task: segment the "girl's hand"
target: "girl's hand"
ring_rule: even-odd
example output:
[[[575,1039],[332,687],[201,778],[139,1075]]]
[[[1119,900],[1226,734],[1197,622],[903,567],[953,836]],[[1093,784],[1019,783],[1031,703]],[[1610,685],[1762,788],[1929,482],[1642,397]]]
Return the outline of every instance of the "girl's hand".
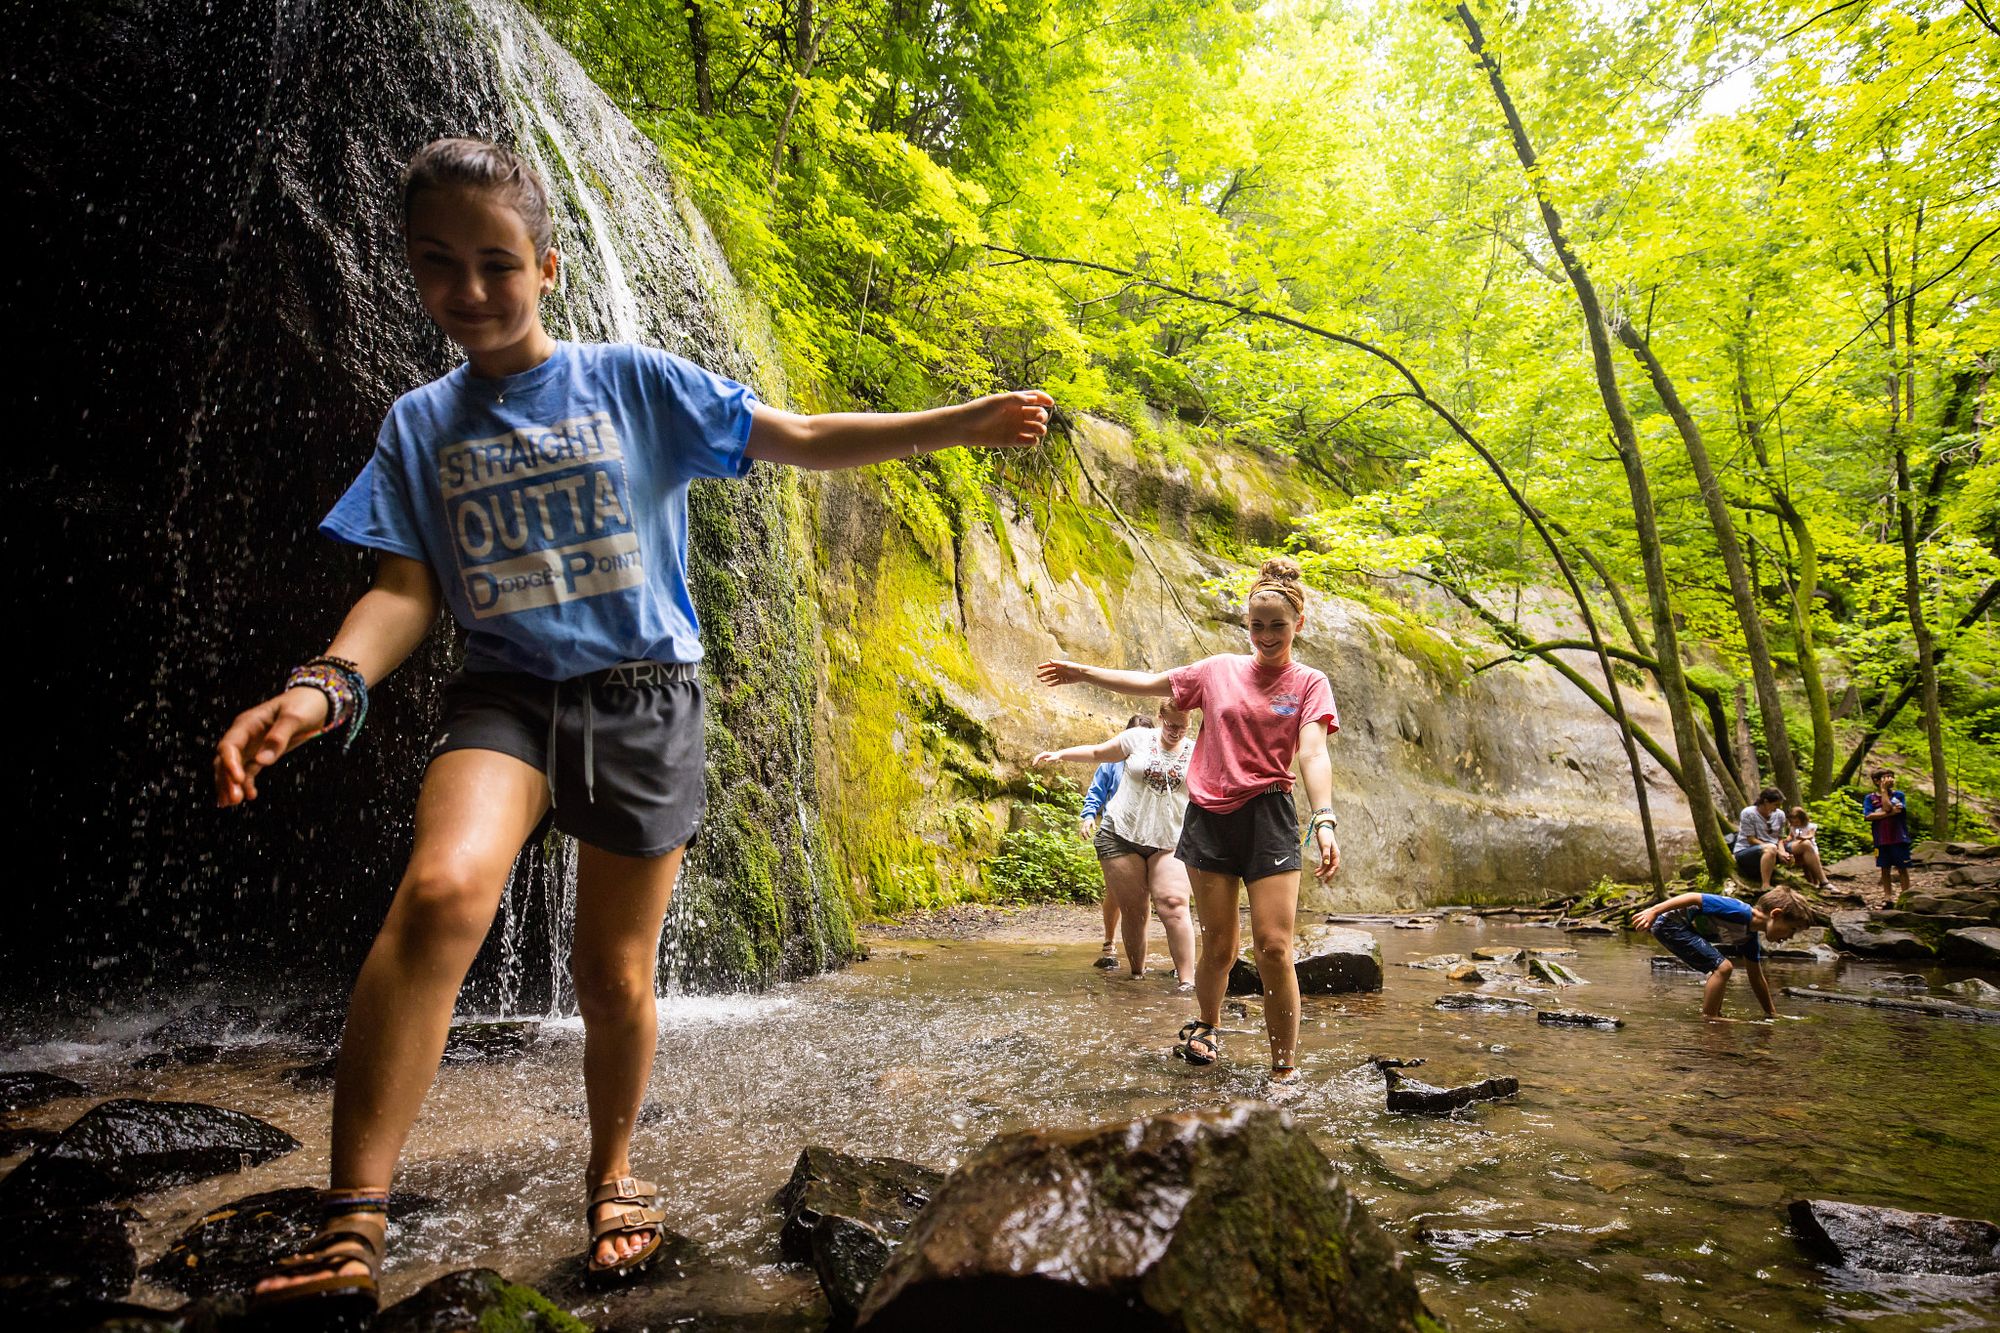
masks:
[[[1036,679],[1045,686],[1053,687],[1082,682],[1085,678],[1085,667],[1075,662],[1059,659],[1043,662],[1036,667]]]
[[[290,751],[322,731],[328,712],[328,699],[316,689],[299,686],[239,714],[217,745],[213,764],[217,807],[228,808],[257,798],[256,777]]]
[[[1330,882],[1340,867],[1340,854],[1334,830],[1323,824],[1316,828],[1319,861],[1315,869],[1315,876],[1322,884]]]
[[[1080,819],[1079,830],[1083,840],[1088,841],[1094,837],[1098,824],[1098,818],[1091,816],[1087,816]]]
[[[1050,409],[1054,406],[1054,399],[1040,390],[1023,390],[993,394],[964,404],[961,409],[963,416],[959,432],[962,443],[975,447],[1004,448],[1027,446],[1037,444],[1047,434]]]
[[[1032,767],[1043,767],[1052,766],[1060,761],[1057,752],[1045,751],[1036,753],[1030,761]]]

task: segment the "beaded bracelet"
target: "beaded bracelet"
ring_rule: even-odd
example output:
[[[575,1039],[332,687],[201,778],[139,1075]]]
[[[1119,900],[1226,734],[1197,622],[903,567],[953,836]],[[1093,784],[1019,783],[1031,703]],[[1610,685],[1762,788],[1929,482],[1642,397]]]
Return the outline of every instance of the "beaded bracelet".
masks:
[[[368,692],[365,678],[355,663],[346,659],[322,656],[293,669],[286,680],[286,688],[312,688],[321,693],[328,701],[328,714],[323,729],[330,732],[344,725],[347,729],[342,752],[350,749],[366,718],[368,707]]]

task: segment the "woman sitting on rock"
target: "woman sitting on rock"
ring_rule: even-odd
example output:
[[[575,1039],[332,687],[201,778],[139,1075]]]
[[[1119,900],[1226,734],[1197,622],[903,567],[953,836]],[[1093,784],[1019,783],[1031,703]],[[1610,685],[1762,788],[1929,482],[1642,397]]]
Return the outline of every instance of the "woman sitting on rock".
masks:
[[[1293,939],[1302,863],[1293,786],[1296,759],[1313,808],[1308,835],[1318,843],[1317,879],[1327,883],[1339,867],[1326,739],[1339,723],[1326,675],[1293,660],[1293,643],[1304,622],[1305,597],[1296,563],[1275,558],[1265,562],[1247,597],[1245,616],[1252,654],[1215,656],[1163,673],[1118,670],[1058,660],[1039,665],[1037,678],[1048,687],[1082,682],[1129,695],[1168,697],[1176,709],[1203,711],[1204,726],[1185,774],[1189,800],[1177,853],[1189,872],[1202,933],[1196,978],[1199,1016],[1184,1026],[1174,1053],[1193,1064],[1212,1064],[1221,1053],[1217,1031],[1229,972],[1237,954],[1239,890],[1248,895],[1255,956],[1264,991],[1274,1085],[1295,1082],[1299,992],[1293,962]]]
[[[1060,762],[1121,764],[1123,772],[1094,832],[1093,845],[1103,867],[1106,901],[1116,907],[1131,977],[1142,977],[1145,970],[1148,896],[1163,926],[1178,983],[1183,990],[1193,990],[1194,942],[1188,911],[1189,882],[1186,868],[1175,855],[1187,802],[1185,778],[1194,743],[1187,733],[1188,714],[1167,703],[1159,707],[1156,726],[1146,726],[1142,717],[1133,718],[1134,726],[1100,744],[1035,754],[1032,762],[1040,767]]]

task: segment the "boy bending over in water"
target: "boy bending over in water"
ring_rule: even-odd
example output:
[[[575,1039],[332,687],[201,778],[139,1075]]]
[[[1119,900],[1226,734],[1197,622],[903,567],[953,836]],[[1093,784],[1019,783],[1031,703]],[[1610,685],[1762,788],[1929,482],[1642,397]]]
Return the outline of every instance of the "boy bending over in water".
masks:
[[[1762,966],[1761,937],[1779,943],[1813,922],[1815,916],[1809,904],[1793,890],[1779,886],[1761,895],[1754,906],[1732,897],[1691,892],[1677,895],[1633,915],[1632,928],[1651,932],[1658,941],[1685,964],[1708,977],[1701,1006],[1705,1019],[1720,1019],[1723,993],[1735,967],[1713,944],[1695,932],[1690,918],[1696,911],[1710,918],[1726,941],[1740,942],[1750,986],[1768,1018],[1777,1016]]]
[[[353,991],[338,1061],[332,1118],[331,1175],[318,1235],[256,1286],[251,1310],[268,1322],[374,1313],[393,1168],[437,1070],[458,990],[488,931],[518,852],[546,815],[580,843],[571,967],[585,1031],[584,1074],[591,1143],[579,1197],[592,1279],[624,1280],[663,1249],[662,1190],[635,1175],[630,1144],[656,1048],[655,982],[662,922],[685,852],[705,812],[702,646],[688,579],[688,486],[695,477],[743,478],[754,459],[814,469],[845,468],[963,445],[1011,448],[1042,437],[1052,399],[1038,392],[1003,393],[922,413],[799,416],[760,404],[747,388],[651,347],[555,341],[538,309],[560,271],[545,186],[523,159],[494,143],[448,138],[422,148],[407,167],[402,198],[408,259],[423,310],[467,356],[462,366],[396,401],[368,465],[321,525],[325,534],[378,552],[375,585],[356,602],[325,655],[294,670],[276,695],[238,715],[215,749],[216,803],[227,808],[255,799],[266,770],[313,736],[360,727],[369,690],[410,654],[446,607],[468,632],[464,667],[449,682],[417,805],[411,859]]]

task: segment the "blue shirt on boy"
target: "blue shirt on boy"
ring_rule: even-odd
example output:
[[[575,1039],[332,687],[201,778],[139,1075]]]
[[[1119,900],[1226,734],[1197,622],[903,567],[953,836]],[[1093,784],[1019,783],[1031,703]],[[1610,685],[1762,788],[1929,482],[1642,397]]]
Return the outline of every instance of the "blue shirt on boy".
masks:
[[[466,669],[517,671],[556,681],[630,661],[697,662],[702,657],[698,620],[687,581],[688,483],[696,477],[741,477],[747,472],[753,391],[665,352],[636,345],[557,342],[549,360],[521,374],[486,380],[461,367],[397,400],[382,427],[375,454],[319,526],[328,537],[426,562],[433,570],[454,616],[467,631]]]
[[[1754,919],[1752,906],[1735,898],[1721,895],[1701,894],[1699,911],[1715,923],[1718,936],[1725,942],[1741,943],[1743,955],[1749,961],[1761,961],[1761,935],[1750,926]]]
[[[1873,844],[1878,847],[1907,843],[1911,841],[1908,828],[1906,795],[1901,791],[1896,789],[1892,794],[1893,802],[1904,806],[1903,810],[1889,814],[1882,818],[1870,821]],[[1879,792],[1869,792],[1863,798],[1863,817],[1885,807]]]

